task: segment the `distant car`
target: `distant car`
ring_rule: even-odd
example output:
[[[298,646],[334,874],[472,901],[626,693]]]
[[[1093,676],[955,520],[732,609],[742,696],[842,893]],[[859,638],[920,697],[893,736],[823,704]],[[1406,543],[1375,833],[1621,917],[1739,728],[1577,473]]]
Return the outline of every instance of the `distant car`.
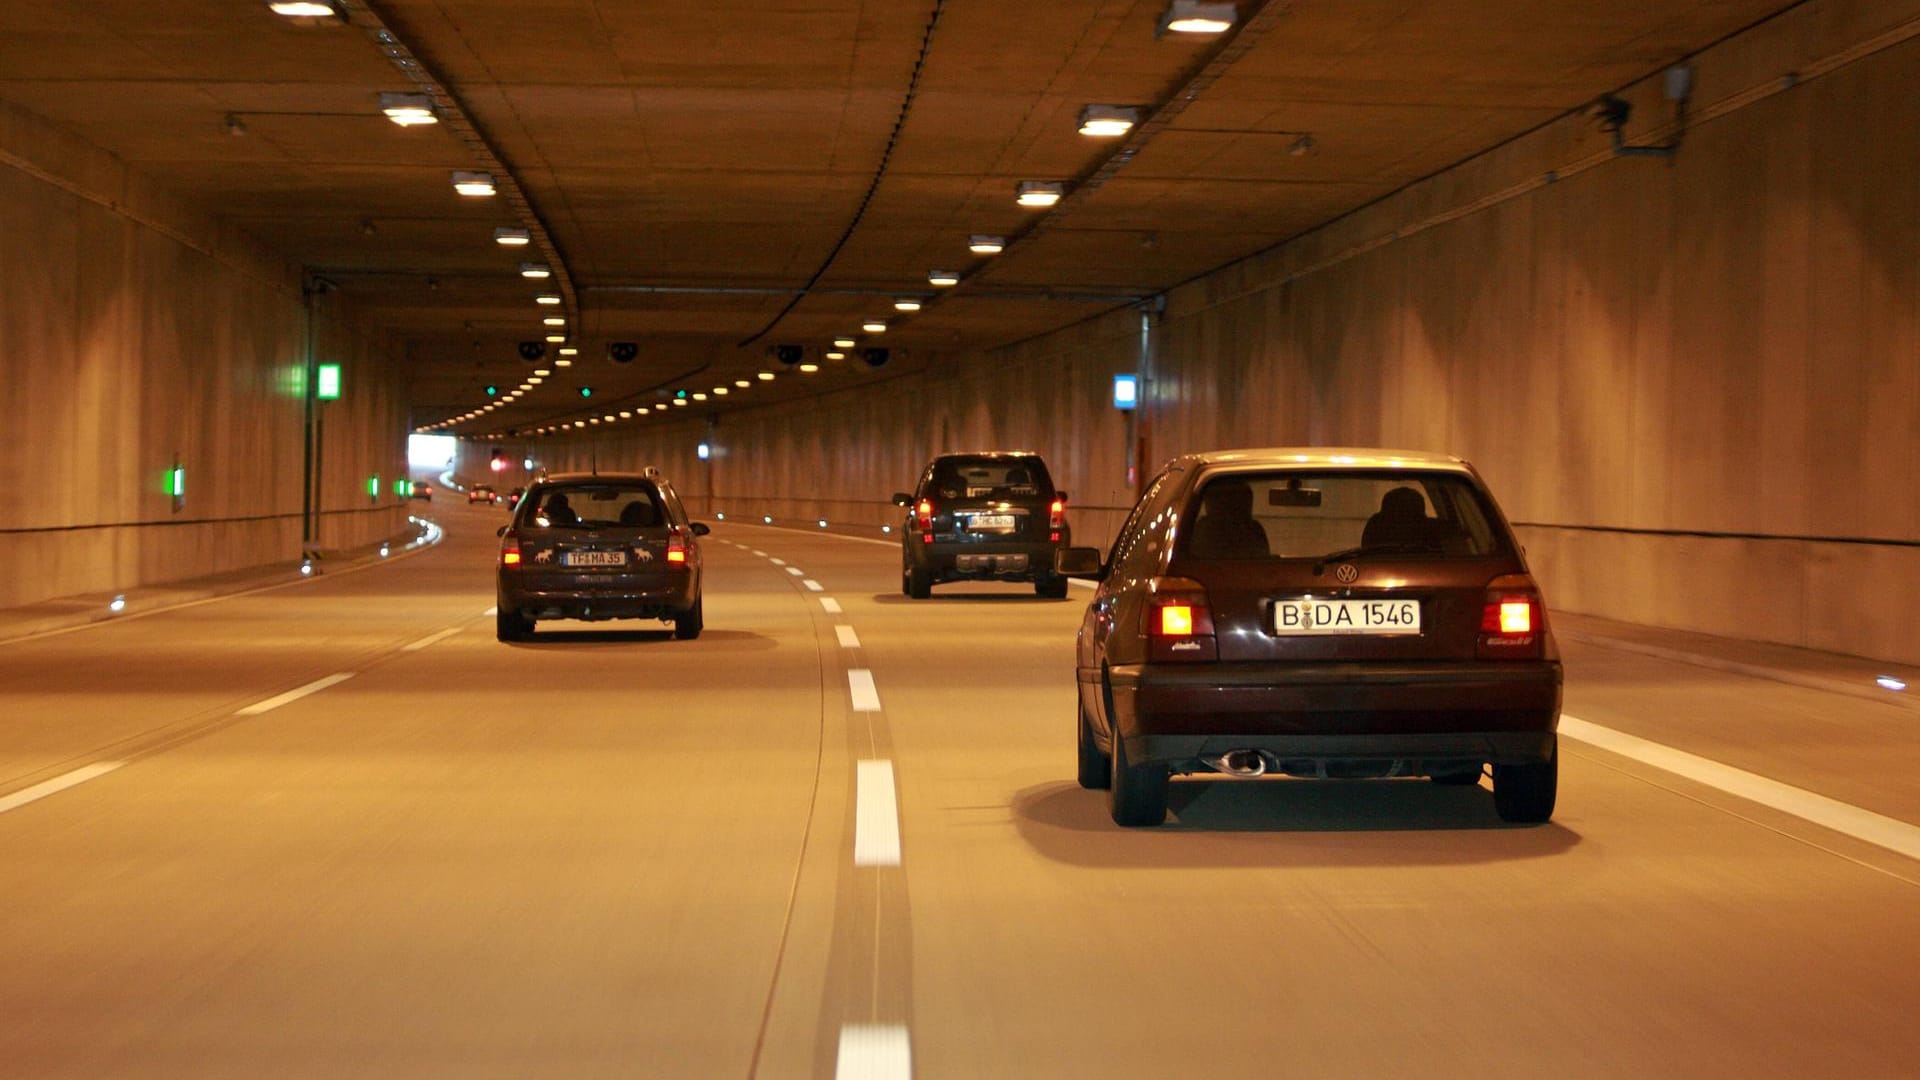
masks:
[[[509,491],[505,497],[505,500],[509,509],[517,508],[519,502],[524,494],[526,489],[523,487],[515,487]]]
[[[426,501],[431,501],[433,496],[433,488],[428,482],[411,482],[410,494],[412,499]]]
[[[497,577],[497,636],[502,642],[527,639],[541,619],[658,619],[671,622],[677,639],[696,639],[703,630],[702,557],[697,538],[708,534],[708,525],[691,521],[673,488],[656,470],[635,474],[558,474],[532,484],[503,530]]]
[[[1068,580],[1054,572],[1055,553],[1070,543],[1070,530],[1065,518],[1066,491],[1056,490],[1043,459],[1025,450],[940,455],[927,465],[914,492],[894,494],[893,502],[909,511],[902,532],[902,593],[923,600],[936,583],[986,580],[1031,581],[1041,597],[1064,598]]]
[[[1170,775],[1204,773],[1250,778],[1269,773],[1326,778],[1425,776],[1443,784],[1475,784],[1490,764],[1495,809],[1508,822],[1544,822],[1555,808],[1562,672],[1543,597],[1507,524],[1477,472],[1460,459],[1411,451],[1319,449],[1215,452],[1178,457],[1150,481],[1103,562],[1093,547],[1063,551],[1060,570],[1101,582],[1082,622],[1077,649],[1079,783],[1108,790],[1111,815],[1121,825],[1156,825],[1165,817]]]
[[[497,501],[497,495],[491,486],[482,484],[470,487],[467,492],[467,497],[469,504],[480,502],[493,503]]]

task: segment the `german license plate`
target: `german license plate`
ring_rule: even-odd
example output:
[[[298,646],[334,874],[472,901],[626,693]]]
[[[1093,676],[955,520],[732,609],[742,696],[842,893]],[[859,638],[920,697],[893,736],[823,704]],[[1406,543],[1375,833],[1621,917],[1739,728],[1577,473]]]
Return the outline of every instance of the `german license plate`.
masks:
[[[1291,598],[1274,600],[1272,633],[1283,636],[1350,635],[1418,635],[1421,631],[1421,613],[1418,601],[1407,599],[1379,600]]]
[[[975,514],[969,520],[969,529],[973,531],[984,531],[1007,532],[1014,530],[1016,520],[1014,515],[1002,514]]]
[[[626,553],[622,551],[572,551],[562,554],[562,565],[570,567],[617,567],[626,565]]]

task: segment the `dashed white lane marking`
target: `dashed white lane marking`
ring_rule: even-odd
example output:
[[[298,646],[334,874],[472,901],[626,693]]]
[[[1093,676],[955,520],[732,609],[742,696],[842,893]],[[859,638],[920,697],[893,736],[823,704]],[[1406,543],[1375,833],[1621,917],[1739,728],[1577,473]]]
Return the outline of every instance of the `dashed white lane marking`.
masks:
[[[345,681],[353,676],[353,672],[333,674],[274,697],[237,710],[236,716],[251,716],[260,715]]]
[[[907,1028],[901,1025],[863,1024],[847,1024],[841,1030],[836,1062],[835,1080],[906,1080],[912,1076],[910,1040]]]
[[[124,763],[119,761],[106,761],[91,764],[6,796],[0,799],[0,813],[5,813],[65,790],[119,768]]]
[[[893,767],[888,759],[863,759],[856,762],[856,827],[854,843],[854,865],[859,866],[898,866],[901,862],[901,846]]]
[[[824,610],[829,613],[836,614],[842,613],[842,608],[835,598],[831,597],[820,597],[820,602]]]
[[[482,613],[483,617],[492,617],[498,614],[498,607],[490,607]]]
[[[807,589],[813,592],[820,592],[824,591],[824,586],[816,580],[810,579],[805,579],[802,583]]]
[[[786,566],[785,560],[775,557],[771,557],[770,560],[774,565],[781,566]]]
[[[854,709],[860,712],[871,712],[880,711],[881,705],[871,670],[857,667],[847,672],[851,696]]]
[[[404,646],[402,652],[413,652],[422,650],[459,633],[462,628],[454,627],[439,632]]]
[[[804,571],[796,567],[788,566],[786,568],[786,572],[794,576],[804,576]]]
[[[1920,827],[1692,754],[1562,714],[1559,733],[1872,844],[1920,861]]]
[[[835,630],[839,643],[844,648],[860,648],[860,642],[852,626],[844,625],[836,625]]]
[[[751,554],[761,557],[767,557],[767,553],[758,549],[753,549]]]

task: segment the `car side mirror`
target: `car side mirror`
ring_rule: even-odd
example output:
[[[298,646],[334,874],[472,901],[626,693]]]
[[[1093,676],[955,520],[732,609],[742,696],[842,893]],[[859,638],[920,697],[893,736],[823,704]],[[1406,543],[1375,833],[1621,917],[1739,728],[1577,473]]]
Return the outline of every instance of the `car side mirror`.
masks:
[[[1055,572],[1064,576],[1100,580],[1104,580],[1107,572],[1101,561],[1099,550],[1093,547],[1069,547],[1058,550],[1055,555]]]
[[[507,531],[507,526],[502,526],[496,530],[496,537],[504,537]]]
[[[707,524],[698,521],[690,523],[690,529],[693,535],[698,536],[705,536],[710,534],[711,530]]]
[[[892,497],[891,501],[894,505],[905,508],[911,506],[913,502],[911,495],[904,493],[895,493]]]

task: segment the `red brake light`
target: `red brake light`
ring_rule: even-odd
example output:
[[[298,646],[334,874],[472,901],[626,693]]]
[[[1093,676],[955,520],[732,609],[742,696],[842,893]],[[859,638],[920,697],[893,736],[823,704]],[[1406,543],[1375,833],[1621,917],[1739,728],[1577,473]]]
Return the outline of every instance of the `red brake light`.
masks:
[[[1049,509],[1049,524],[1051,529],[1057,530],[1063,527],[1064,521],[1064,499],[1056,497],[1051,501]]]
[[[671,564],[684,564],[687,560],[687,551],[685,539],[676,531],[669,537],[666,558],[667,562]]]
[[[1214,623],[1207,593],[1198,581],[1185,578],[1155,578],[1149,584],[1149,596],[1144,612],[1148,642],[1148,658],[1153,661],[1212,661],[1217,659]]]
[[[1479,655],[1483,657],[1537,657],[1543,655],[1544,610],[1539,591],[1529,575],[1502,575],[1489,582],[1484,599],[1479,642]]]
[[[516,534],[509,532],[503,538],[500,560],[502,566],[519,566],[522,562],[522,555]]]

